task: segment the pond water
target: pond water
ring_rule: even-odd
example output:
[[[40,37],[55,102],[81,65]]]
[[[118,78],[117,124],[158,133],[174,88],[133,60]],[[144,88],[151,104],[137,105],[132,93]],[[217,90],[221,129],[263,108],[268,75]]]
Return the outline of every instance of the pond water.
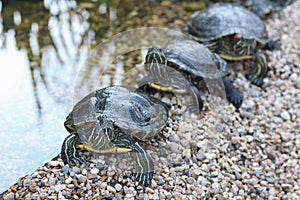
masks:
[[[185,1],[129,1],[125,0],[120,1],[96,0],[91,1],[59,0],[30,0],[24,1],[20,0],[0,1],[0,92],[1,96],[0,105],[0,193],[4,191],[20,177],[32,172],[38,167],[59,154],[62,142],[68,133],[64,128],[63,123],[73,104],[73,94],[76,77],[82,67],[90,49],[100,42],[118,33],[131,28],[152,26],[163,27],[167,24],[172,28],[181,29],[191,12],[202,7],[203,3],[194,4],[190,0],[188,5]]]
[[[74,2],[69,5],[65,4],[63,8],[59,11],[55,2],[31,1],[24,2],[20,1],[0,1],[0,8],[1,14],[0,23],[0,64],[1,68],[0,81],[1,100],[0,109],[0,144],[0,192],[2,192],[20,177],[33,171],[36,167],[41,165],[55,156],[59,153],[61,143],[66,133],[63,126],[63,122],[67,113],[70,109],[72,105],[71,99],[74,76],[76,72],[75,59],[77,58],[79,49],[78,45],[84,39],[79,32],[86,31],[88,27],[81,26],[81,21],[74,23],[76,32],[72,32],[71,27],[66,24],[68,10],[75,6]],[[64,9],[66,19],[60,19],[53,14],[60,12]],[[71,34],[74,37],[72,41],[68,39]],[[65,26],[61,30],[59,26]]]

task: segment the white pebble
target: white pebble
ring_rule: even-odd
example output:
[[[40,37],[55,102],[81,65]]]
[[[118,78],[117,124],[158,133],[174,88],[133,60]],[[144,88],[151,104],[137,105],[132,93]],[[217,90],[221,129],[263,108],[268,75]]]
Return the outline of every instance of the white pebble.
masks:
[[[282,118],[287,121],[291,120],[290,119],[290,115],[288,111],[285,110],[280,114],[281,118]]]
[[[85,169],[86,168],[82,169],[82,174],[85,175],[87,174],[87,170]]]
[[[49,161],[48,164],[53,167],[57,167],[57,166],[61,165],[61,162],[57,161]]]
[[[94,168],[91,169],[91,174],[98,174],[99,170],[100,169]]]
[[[73,178],[69,177],[65,180],[66,185],[67,184],[70,184],[72,182]]]
[[[115,185],[115,189],[118,191],[120,191],[122,189],[122,185],[118,183]]]
[[[252,135],[246,135],[247,141],[249,143],[251,143],[253,140],[254,139]]]
[[[112,193],[116,193],[116,189],[113,187],[108,185],[107,188],[107,190],[111,192]]]
[[[290,77],[292,81],[296,82],[298,79],[298,77],[296,73],[293,73],[293,75],[292,73]]]

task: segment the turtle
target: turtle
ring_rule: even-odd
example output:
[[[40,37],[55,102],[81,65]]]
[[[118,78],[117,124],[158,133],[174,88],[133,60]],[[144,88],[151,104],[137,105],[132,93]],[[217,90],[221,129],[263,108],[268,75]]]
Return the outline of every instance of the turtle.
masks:
[[[186,29],[192,38],[208,47],[212,52],[217,53],[225,60],[234,61],[249,59],[253,59],[255,63],[247,77],[253,84],[260,86],[263,84],[263,80],[266,75],[268,70],[266,58],[259,50],[260,49],[274,50],[278,45],[278,39],[274,40],[268,36],[268,33],[264,23],[259,17],[252,12],[241,6],[228,3],[217,3],[203,10],[197,11],[193,14],[192,14],[187,23]]]
[[[232,3],[234,4],[243,6],[253,12],[261,18],[263,19],[275,12],[278,11],[284,7],[289,5],[293,3],[296,0],[222,0],[224,1],[216,0],[211,0],[207,3],[225,2]]]
[[[238,109],[241,105],[243,101],[243,95],[233,84],[231,80],[229,80],[227,76],[230,71],[226,61],[221,58],[218,54],[212,52],[202,44],[187,38],[182,38],[171,41],[164,49],[157,46],[153,46],[149,48],[145,59],[145,69],[155,80],[160,79],[173,78],[174,80],[170,81],[170,85],[161,85],[153,82],[149,82],[148,85],[152,88],[164,91],[177,93],[184,93],[180,89],[185,88],[181,83],[186,83],[169,72],[168,69],[174,69],[183,74],[190,84],[198,102],[200,113],[202,110],[204,104],[199,91],[201,89],[207,89],[207,84],[204,83],[208,79],[214,81],[222,80],[220,81],[223,82],[227,99]],[[218,85],[218,83],[214,83],[212,84]]]
[[[280,9],[293,3],[295,1],[293,0],[249,0],[245,1],[242,1],[242,5],[253,12],[261,18],[264,18],[274,12],[280,10]]]
[[[61,149],[61,158],[65,164],[78,165],[86,163],[85,159],[81,158],[78,153],[77,148],[98,153],[114,153],[135,152],[137,160],[136,169],[136,181],[140,184],[146,186],[150,185],[153,175],[153,161],[151,157],[143,148],[140,143],[148,140],[156,135],[166,124],[168,116],[167,104],[151,96],[140,90],[125,86],[109,86],[104,88],[96,90],[86,96],[75,105],[70,113],[66,118],[64,125],[67,130],[70,134],[64,139]]]

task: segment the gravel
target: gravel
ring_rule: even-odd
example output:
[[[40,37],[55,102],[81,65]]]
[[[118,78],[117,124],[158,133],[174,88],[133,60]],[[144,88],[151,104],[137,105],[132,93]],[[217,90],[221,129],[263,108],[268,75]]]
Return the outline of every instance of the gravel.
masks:
[[[4,193],[0,197],[7,200],[12,199],[175,199],[202,199],[206,198],[223,199],[300,199],[300,193],[300,103],[300,15],[300,0],[296,2],[265,20],[271,37],[281,37],[281,49],[271,52],[267,50],[270,71],[262,89],[249,83],[239,72],[235,83],[244,93],[245,101],[238,112],[233,106],[221,100],[217,106],[215,97],[204,95],[206,105],[204,114],[201,120],[194,116],[184,116],[179,108],[173,107],[172,116],[169,120],[168,125],[157,138],[145,143],[144,146],[154,159],[155,167],[152,187],[136,186],[134,179],[134,156],[130,154],[112,155],[100,155],[87,152],[79,152],[91,162],[86,165],[75,167],[64,165],[59,157],[46,163],[31,174],[21,178]],[[166,95],[162,98],[170,103],[174,101],[172,97]],[[169,5],[164,1],[165,6]]]

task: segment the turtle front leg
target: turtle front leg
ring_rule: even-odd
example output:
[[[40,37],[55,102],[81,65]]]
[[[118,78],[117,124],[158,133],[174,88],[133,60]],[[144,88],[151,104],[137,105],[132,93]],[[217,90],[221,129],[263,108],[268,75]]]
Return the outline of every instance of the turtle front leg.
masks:
[[[83,159],[79,157],[76,148],[79,143],[80,145],[80,139],[77,133],[73,134],[72,134],[66,137],[62,145],[61,152],[61,158],[65,164],[75,165],[78,166],[83,163],[87,163]]]
[[[136,177],[135,175],[136,181],[140,182],[138,183],[145,186],[149,186],[151,185],[151,181],[153,177],[154,166],[153,161],[149,154],[147,154],[145,150],[136,142],[133,146],[136,146],[133,148],[137,148],[141,150],[138,152],[136,152],[136,159],[137,157],[136,166]]]
[[[258,86],[261,86],[263,82],[264,77],[267,75],[268,69],[266,58],[263,54],[257,53],[255,56],[255,65],[248,76],[247,77],[251,82],[252,83]]]
[[[233,104],[237,110],[240,107],[243,101],[243,94],[239,91],[238,90],[231,82],[228,78],[225,77],[221,80],[223,80],[223,82],[225,89],[226,96],[229,102]]]
[[[126,134],[121,132],[118,132],[116,137],[111,142],[115,144],[117,146],[123,148],[129,148],[136,152],[136,174],[135,178],[138,183],[145,186],[149,186],[153,177],[153,173],[154,167],[153,161],[151,157],[143,148],[130,134]]]

